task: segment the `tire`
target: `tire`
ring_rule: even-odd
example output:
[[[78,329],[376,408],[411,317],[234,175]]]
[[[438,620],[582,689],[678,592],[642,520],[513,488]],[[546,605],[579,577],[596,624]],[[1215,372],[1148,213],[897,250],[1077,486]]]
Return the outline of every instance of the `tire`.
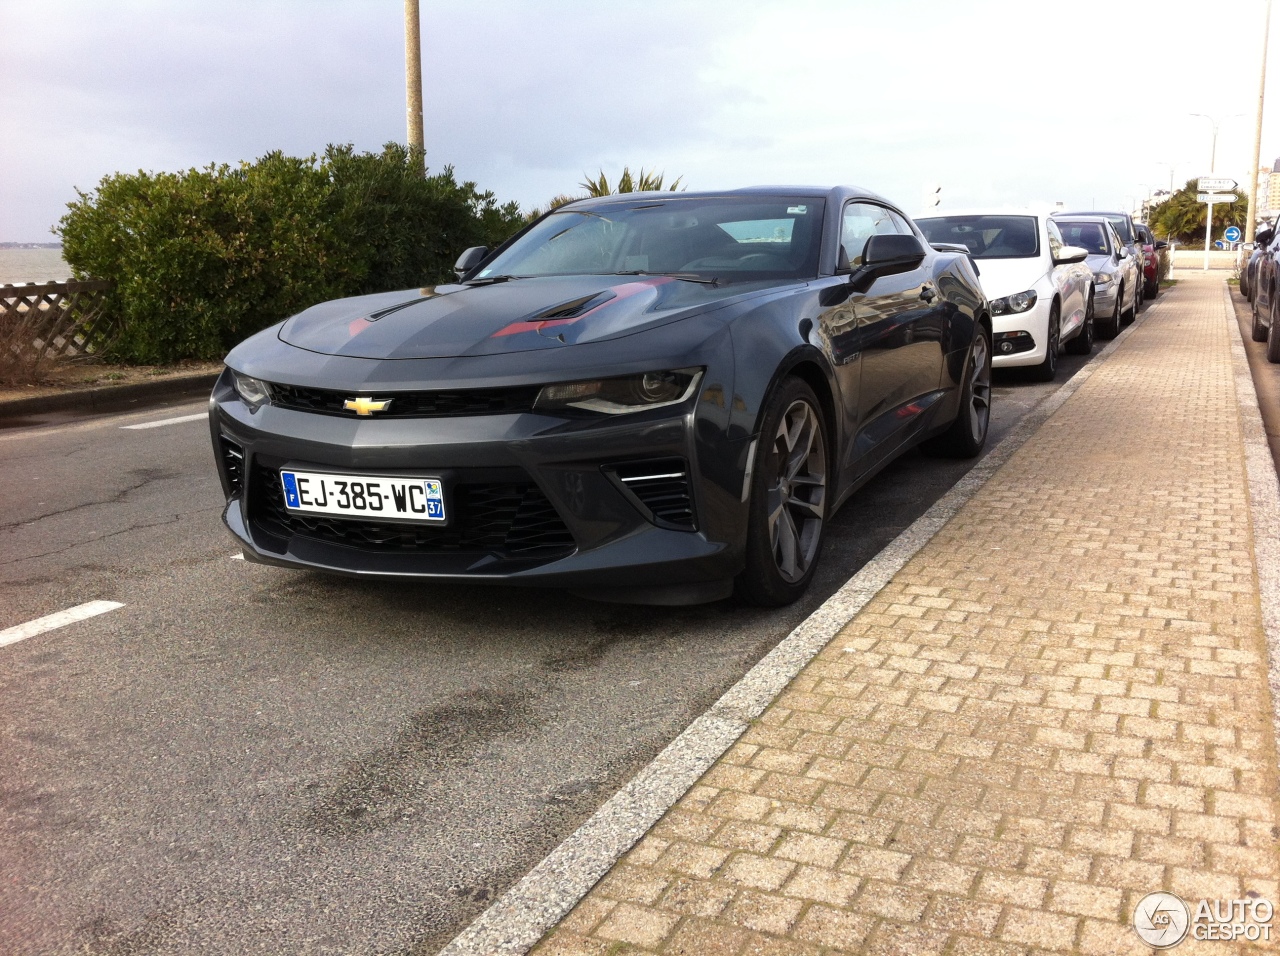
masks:
[[[946,431],[924,443],[921,449],[927,454],[939,457],[971,458],[980,453],[985,444],[989,430],[991,403],[991,364],[992,350],[988,332],[981,325],[966,360],[963,383],[957,415]]]
[[[1275,290],[1272,290],[1269,302],[1269,316],[1271,320],[1268,327],[1266,339],[1266,356],[1269,363],[1280,364],[1280,331],[1277,326],[1273,312]]]
[[[776,607],[794,602],[807,590],[817,566],[827,514],[830,467],[826,425],[821,406],[811,388],[798,378],[785,379],[767,401],[751,483],[745,568],[734,583],[738,599],[757,606]]]
[[[1112,315],[1104,322],[1099,324],[1097,331],[1100,337],[1108,340],[1113,339],[1120,333],[1121,327],[1121,299],[1117,296]]]
[[[1157,297],[1159,290],[1159,285],[1157,280],[1152,280],[1144,284],[1144,298],[1153,300]]]
[[[1095,335],[1095,327],[1093,299],[1091,295],[1087,305],[1085,320],[1080,332],[1066,344],[1067,351],[1076,355],[1090,355],[1093,347]]]
[[[1257,301],[1254,299],[1251,304],[1251,339],[1255,342],[1263,342],[1268,340],[1268,328],[1261,323]]]
[[[1052,306],[1047,329],[1048,336],[1045,358],[1040,364],[1032,368],[1032,376],[1036,381],[1048,382],[1053,380],[1056,375],[1058,353],[1061,345],[1060,340],[1060,305],[1055,301]]]
[[[1121,312],[1121,324],[1125,326],[1129,325],[1135,320],[1137,309],[1137,300],[1135,294],[1135,300],[1133,305],[1128,309]],[[1124,290],[1123,284],[1120,289],[1118,298],[1121,304],[1123,304]]]

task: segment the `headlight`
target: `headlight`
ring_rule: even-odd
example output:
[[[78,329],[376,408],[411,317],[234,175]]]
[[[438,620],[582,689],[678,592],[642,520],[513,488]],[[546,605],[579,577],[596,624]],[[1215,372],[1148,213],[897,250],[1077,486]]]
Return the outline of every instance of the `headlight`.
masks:
[[[270,402],[271,398],[270,386],[264,381],[245,375],[234,370],[231,370],[232,379],[234,388],[239,397],[253,410]]]
[[[1030,309],[1037,303],[1037,294],[1033,289],[996,299],[991,302],[992,311],[993,315],[1000,315],[1010,313],[1021,313]]]
[[[703,373],[703,368],[687,368],[669,371],[659,371],[627,376],[545,386],[541,389],[534,406],[535,411],[550,411],[571,408],[614,415],[634,412],[677,404],[686,400],[696,389]]]
[[[1113,281],[1113,274],[1102,272],[1094,272],[1094,280],[1099,284],[1105,285]]]

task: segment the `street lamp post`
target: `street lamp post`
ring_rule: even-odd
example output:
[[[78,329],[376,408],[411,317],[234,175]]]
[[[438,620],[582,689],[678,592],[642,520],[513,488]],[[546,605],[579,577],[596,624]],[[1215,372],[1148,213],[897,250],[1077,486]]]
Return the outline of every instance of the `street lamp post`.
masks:
[[[404,0],[405,34],[407,123],[408,146],[422,156],[424,148],[420,31],[419,0]]]
[[[1270,16],[1271,12],[1271,0],[1267,0],[1265,9],[1260,76],[1256,115],[1255,136],[1251,167],[1244,241],[1248,243],[1254,240],[1257,215],[1257,190],[1262,131]]]

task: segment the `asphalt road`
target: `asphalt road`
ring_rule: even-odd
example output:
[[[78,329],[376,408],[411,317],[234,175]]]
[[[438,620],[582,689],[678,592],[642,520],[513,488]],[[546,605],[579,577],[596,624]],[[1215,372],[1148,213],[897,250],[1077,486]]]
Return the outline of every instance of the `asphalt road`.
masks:
[[[199,413],[197,404],[80,419],[52,415],[0,430],[0,484],[7,500],[0,523],[0,629],[93,600],[122,601],[123,608],[0,648],[0,954],[339,953],[433,953],[557,844],[808,614],[952,485],[970,465],[906,455],[868,486],[831,521],[819,576],[804,602],[772,613],[725,603],[691,608],[623,607],[540,591],[364,582],[280,570],[241,562],[219,519],[222,498],[202,420],[129,431],[124,425]],[[1055,387],[997,374],[991,445]],[[1057,385],[1086,361],[1066,355]]]

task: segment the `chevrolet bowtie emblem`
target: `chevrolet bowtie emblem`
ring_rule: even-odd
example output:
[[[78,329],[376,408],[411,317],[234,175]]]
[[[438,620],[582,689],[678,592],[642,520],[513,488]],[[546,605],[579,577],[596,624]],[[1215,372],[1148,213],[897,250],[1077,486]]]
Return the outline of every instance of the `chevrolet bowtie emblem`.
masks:
[[[369,416],[376,412],[387,410],[391,403],[392,399],[380,400],[364,396],[344,400],[343,409],[355,411],[358,416]]]

